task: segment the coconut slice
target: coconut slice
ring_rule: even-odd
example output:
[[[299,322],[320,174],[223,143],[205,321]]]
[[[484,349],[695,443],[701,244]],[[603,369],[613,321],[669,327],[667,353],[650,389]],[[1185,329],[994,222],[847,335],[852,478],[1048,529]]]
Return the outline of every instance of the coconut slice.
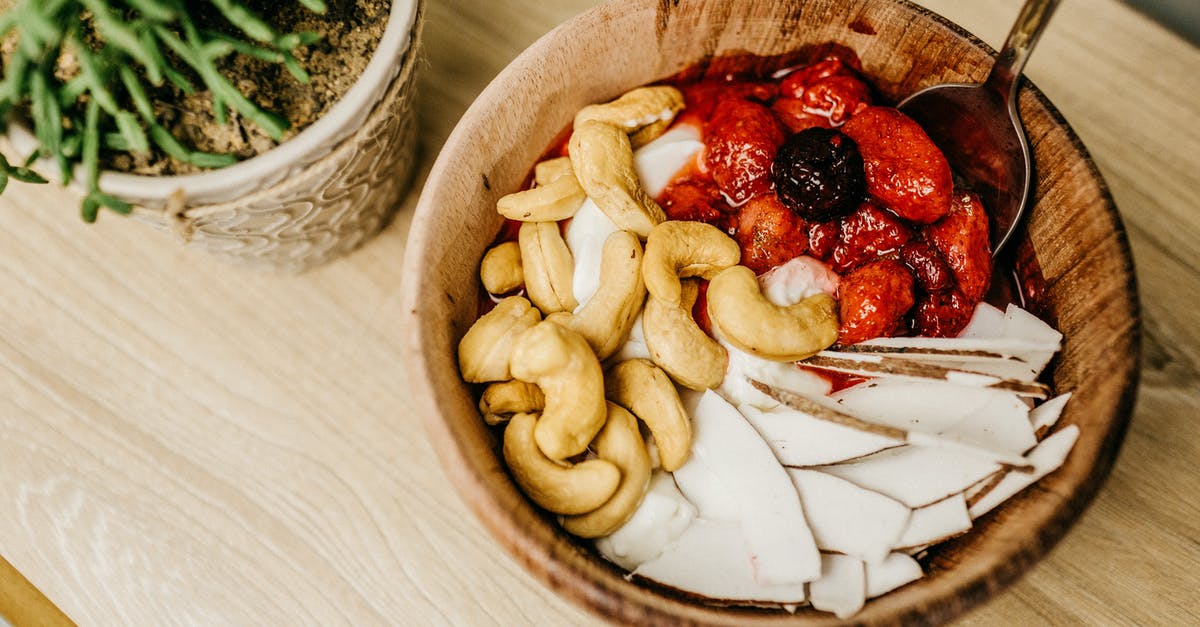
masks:
[[[920,565],[915,559],[902,553],[891,553],[884,561],[876,563],[869,562],[865,563],[865,572],[866,594],[868,598],[875,598],[921,578],[924,574]]]
[[[897,500],[912,508],[923,507],[964,491],[968,487],[1001,469],[1000,465],[970,453],[948,448],[910,445],[884,451],[856,461],[821,467],[822,471],[845,479],[865,488],[879,492]]]
[[[1032,410],[1028,415],[1038,440],[1042,439],[1057,422],[1072,394],[1066,393],[1048,400]]]
[[[670,545],[656,558],[640,565],[632,574],[652,580],[688,593],[699,595],[717,601],[759,603],[802,603],[805,599],[804,584],[764,585],[754,576],[754,559],[748,547],[747,536],[739,523],[697,519]]]
[[[673,478],[678,488],[687,500],[695,506],[699,517],[709,521],[738,522],[742,517],[741,500],[732,491],[725,489],[723,481],[712,468],[702,461],[692,463],[693,454],[685,465],[673,472]]]
[[[696,517],[697,509],[679,491],[671,475],[662,471],[654,471],[647,492],[638,508],[627,522],[610,535],[596,540],[596,547],[606,558],[628,570],[633,570],[643,563],[655,559],[686,530]]]
[[[809,585],[809,600],[814,608],[834,613],[839,619],[846,619],[860,610],[864,605],[866,598],[866,577],[864,563],[856,558],[844,555],[826,553],[821,555],[822,574],[820,578]]]
[[[816,579],[820,574],[820,560],[814,539],[805,518],[799,496],[787,473],[762,438],[737,410],[711,389],[701,395],[687,394],[681,399],[693,420],[692,453],[687,463],[674,474],[681,490],[700,510],[702,517],[711,503],[725,515],[735,517],[741,524],[754,559],[756,580],[765,585],[789,584]]]
[[[945,359],[986,362],[991,360],[1010,361],[1023,361],[1020,356],[1027,352],[1041,352],[1047,349],[1047,345],[1014,338],[950,338],[917,336],[913,337],[883,337],[866,340],[852,345],[841,345],[831,350],[821,352],[830,354],[853,353],[891,355],[922,360],[934,360]]]
[[[749,383],[750,379],[762,381],[772,386],[807,396],[825,397],[830,392],[832,385],[828,379],[812,372],[801,369],[793,363],[770,361],[743,351],[718,337],[718,342],[726,349],[729,359],[725,378],[716,390],[720,395],[736,406],[748,405],[760,409],[771,409],[778,406],[779,402],[762,393]]]
[[[933,546],[928,544],[910,548],[902,549],[903,553],[918,560],[923,560],[928,555],[927,550]]]
[[[1043,345],[1043,350],[1030,350],[1020,354],[1021,359],[1027,364],[1034,378],[1042,371],[1059,348],[1063,337],[1061,333],[1037,317],[1015,305],[1009,304],[997,324],[996,317],[999,310],[989,306],[990,311],[981,312],[981,307],[977,307],[975,317],[981,319],[977,325],[975,318],[959,336],[965,339],[980,337],[1005,338],[1015,339]]]
[[[906,529],[894,546],[902,549],[932,544],[960,534],[969,530],[972,525],[972,519],[968,513],[967,504],[962,494],[957,494],[935,503],[913,510]]]
[[[938,366],[951,370],[967,371],[999,378],[1030,382],[1035,381],[1054,350],[1035,351],[1030,347],[1019,349],[1025,352],[1036,352],[1035,362],[1031,363],[1016,357],[993,356],[999,354],[983,348],[972,349],[958,348],[942,350],[930,349],[890,348],[854,345],[854,347],[843,347],[836,351],[823,351],[826,356],[845,357],[857,355],[886,356]],[[1007,339],[987,340],[988,344],[1001,343],[1006,351],[1013,343]],[[924,340],[940,338],[898,338],[903,340],[916,339]]]
[[[956,385],[933,381],[871,381],[836,393],[832,396],[843,410],[874,423],[883,424],[910,431],[918,431],[942,436],[968,445],[1020,455],[1036,444],[1033,428],[1030,423],[1028,407],[1020,397],[1010,391]]]
[[[868,421],[856,416],[826,406],[815,400],[769,386],[757,381],[750,381],[756,388],[787,406],[804,412],[814,417],[865,432],[905,441],[910,444],[926,447],[943,448],[973,455],[986,460],[1011,466],[1015,469],[1026,470],[1026,461],[1020,455],[984,448],[971,443],[945,437],[936,434],[907,430],[897,427]]]
[[[685,498],[697,508],[698,517],[709,521],[738,522],[742,517],[741,502],[733,492],[723,488],[723,483],[712,467],[695,456],[695,431],[693,431],[693,453],[686,464],[671,474],[678,489]],[[696,409],[705,393],[684,389],[680,389],[680,399],[689,416],[695,416]]]
[[[962,370],[1007,379],[1026,381],[1035,381],[1040,369],[1017,357],[1004,356],[1010,349],[1025,352],[1033,350],[1032,346],[1022,342],[1015,345],[1011,340],[979,340],[968,344],[941,348],[911,346],[907,344],[946,340],[958,343],[958,338],[882,338],[879,342],[898,340],[899,347],[871,343],[878,340],[870,340],[861,344],[840,347],[836,350],[821,351],[820,356],[852,358],[857,355],[876,357],[885,356],[938,366],[952,370]]]
[[[1001,503],[1061,466],[1070,452],[1079,435],[1078,426],[1070,425],[1049,436],[1030,451],[1027,457],[1035,469],[1030,473],[1022,473],[1010,472],[991,490],[968,509],[972,518],[979,518]]]
[[[783,406],[767,411],[762,411],[748,405],[743,405],[738,408],[767,443],[783,465],[799,467],[825,465],[863,457],[890,448],[903,445],[903,440],[866,432],[814,417],[804,412]]]
[[[989,492],[1000,482],[1008,471],[1005,469],[1004,469],[984,479],[965,490],[963,494],[967,505],[969,507],[985,496]]]
[[[1004,313],[1004,329],[1001,336],[1023,339],[1030,341],[1057,344],[1063,339],[1062,333],[1031,313],[1014,304],[1009,304]]]
[[[824,351],[799,363],[810,367],[866,377],[882,377],[909,380],[929,380],[944,381],[961,385],[1009,390],[1027,397],[1045,399],[1049,389],[1044,384],[1013,378],[1009,378],[967,369],[951,368],[934,363],[928,363],[899,357],[829,351]]]
[[[805,513],[819,549],[849,555],[867,562],[879,562],[885,559],[909,523],[910,509],[896,500],[863,488],[843,479],[819,471],[794,468],[787,470],[800,496]]]
[[[1062,335],[1037,317],[1011,304],[1004,313],[990,305],[980,304],[976,309],[970,323],[957,338],[903,337],[877,338],[823,352],[817,356],[846,359],[860,357],[876,360],[886,357],[930,364],[954,371],[965,371],[999,378],[1033,382],[1060,347]]]
[[[1060,348],[1059,337],[1048,338],[1036,333],[1026,337],[1005,336],[1002,331],[1000,335],[988,336],[978,335],[972,336],[962,335],[950,338],[919,337],[883,337],[866,340],[852,345],[838,346],[828,352],[891,355],[917,360],[938,362],[943,360],[983,364],[979,367],[1002,366],[1007,363],[1027,367],[1036,372],[1042,368],[1046,353],[1052,354]]]
[[[1004,312],[998,308],[985,302],[980,301],[966,327],[959,333],[958,338],[962,339],[979,338],[995,338],[1004,336],[1005,326]]]

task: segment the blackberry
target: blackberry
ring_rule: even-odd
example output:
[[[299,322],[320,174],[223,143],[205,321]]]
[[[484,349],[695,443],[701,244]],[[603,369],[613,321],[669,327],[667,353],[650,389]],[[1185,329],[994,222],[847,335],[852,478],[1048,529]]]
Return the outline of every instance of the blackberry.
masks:
[[[780,199],[794,214],[808,221],[824,222],[846,215],[854,209],[865,192],[865,180],[863,160],[855,142],[838,130],[814,127],[796,133],[787,138],[778,151],[773,164],[773,175],[777,193]]]

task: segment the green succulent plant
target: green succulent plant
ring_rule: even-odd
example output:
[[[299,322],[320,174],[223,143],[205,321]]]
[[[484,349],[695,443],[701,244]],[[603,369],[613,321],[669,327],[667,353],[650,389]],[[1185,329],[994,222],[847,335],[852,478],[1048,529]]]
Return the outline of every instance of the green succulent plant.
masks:
[[[308,82],[308,76],[295,55],[298,47],[315,43],[321,36],[309,31],[282,33],[239,0],[19,0],[0,16],[0,37],[13,44],[4,61],[0,90],[0,130],[6,129],[12,112],[18,111],[28,118],[39,144],[37,151],[26,163],[13,165],[0,155],[0,193],[11,179],[42,184],[47,179],[30,167],[38,155],[54,159],[64,183],[81,166],[86,190],[80,209],[84,220],[93,222],[101,208],[128,215],[131,205],[99,190],[100,149],[144,154],[154,146],[170,157],[203,168],[221,168],[237,161],[233,155],[193,151],[169,131],[156,114],[148,92],[166,81],[188,95],[202,88],[211,96],[216,122],[224,124],[231,109],[278,141],[289,127],[288,120],[255,104],[218,70],[218,63],[229,55],[246,55],[284,66],[297,80]],[[201,13],[220,14],[232,27],[223,32],[201,29]],[[318,14],[326,12],[325,0],[291,0]]]

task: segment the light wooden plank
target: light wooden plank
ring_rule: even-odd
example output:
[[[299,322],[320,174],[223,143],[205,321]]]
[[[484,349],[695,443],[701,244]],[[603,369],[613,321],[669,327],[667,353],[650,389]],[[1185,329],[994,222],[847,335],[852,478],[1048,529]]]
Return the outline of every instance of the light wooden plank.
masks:
[[[393,225],[362,251],[306,275],[282,278],[246,273],[182,249],[164,235],[108,215],[91,227],[76,219],[75,200],[60,190],[14,185],[0,200],[0,552],[69,616],[82,625],[184,623],[594,624],[598,620],[549,593],[500,550],[453,493],[406,402],[405,367],[397,361],[400,266],[414,193]],[[1194,295],[1200,293],[1200,128],[1200,52],[1116,1],[1064,2],[1027,72],[1060,108],[1094,154],[1125,217],[1138,265],[1145,315],[1145,371],[1137,411],[1114,474],[1094,505],[1051,556],[1016,586],[961,621],[965,624],[1179,624],[1200,614],[1200,516],[1192,497],[1200,488],[1200,424],[1193,418],[1200,401],[1200,327]],[[425,172],[456,120],[493,75],[535,38],[593,1],[430,2],[419,97]],[[1019,3],[931,1],[925,3],[998,46]]]

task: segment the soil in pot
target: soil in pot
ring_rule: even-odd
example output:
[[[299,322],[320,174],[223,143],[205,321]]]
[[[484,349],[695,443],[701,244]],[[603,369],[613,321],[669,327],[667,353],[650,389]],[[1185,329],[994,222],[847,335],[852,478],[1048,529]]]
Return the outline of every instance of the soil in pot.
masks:
[[[327,0],[328,10],[324,15],[313,13],[295,1],[245,0],[247,6],[282,33],[313,31],[323,36],[319,42],[296,49],[296,56],[311,78],[303,84],[282,66],[242,55],[229,55],[220,64],[221,72],[250,99],[263,108],[281,115],[292,124],[280,141],[285,141],[319,119],[350,89],[366,67],[386,27],[391,0]],[[167,81],[150,95],[160,119],[175,136],[192,149],[206,152],[234,154],[240,161],[264,153],[279,143],[251,122],[230,111],[225,125],[215,120],[210,93],[206,90],[187,95]],[[146,154],[112,153],[102,155],[103,167],[143,175],[174,175],[202,171],[196,166],[176,160],[153,147]],[[237,36],[241,34],[216,11],[206,11],[198,27]]]

